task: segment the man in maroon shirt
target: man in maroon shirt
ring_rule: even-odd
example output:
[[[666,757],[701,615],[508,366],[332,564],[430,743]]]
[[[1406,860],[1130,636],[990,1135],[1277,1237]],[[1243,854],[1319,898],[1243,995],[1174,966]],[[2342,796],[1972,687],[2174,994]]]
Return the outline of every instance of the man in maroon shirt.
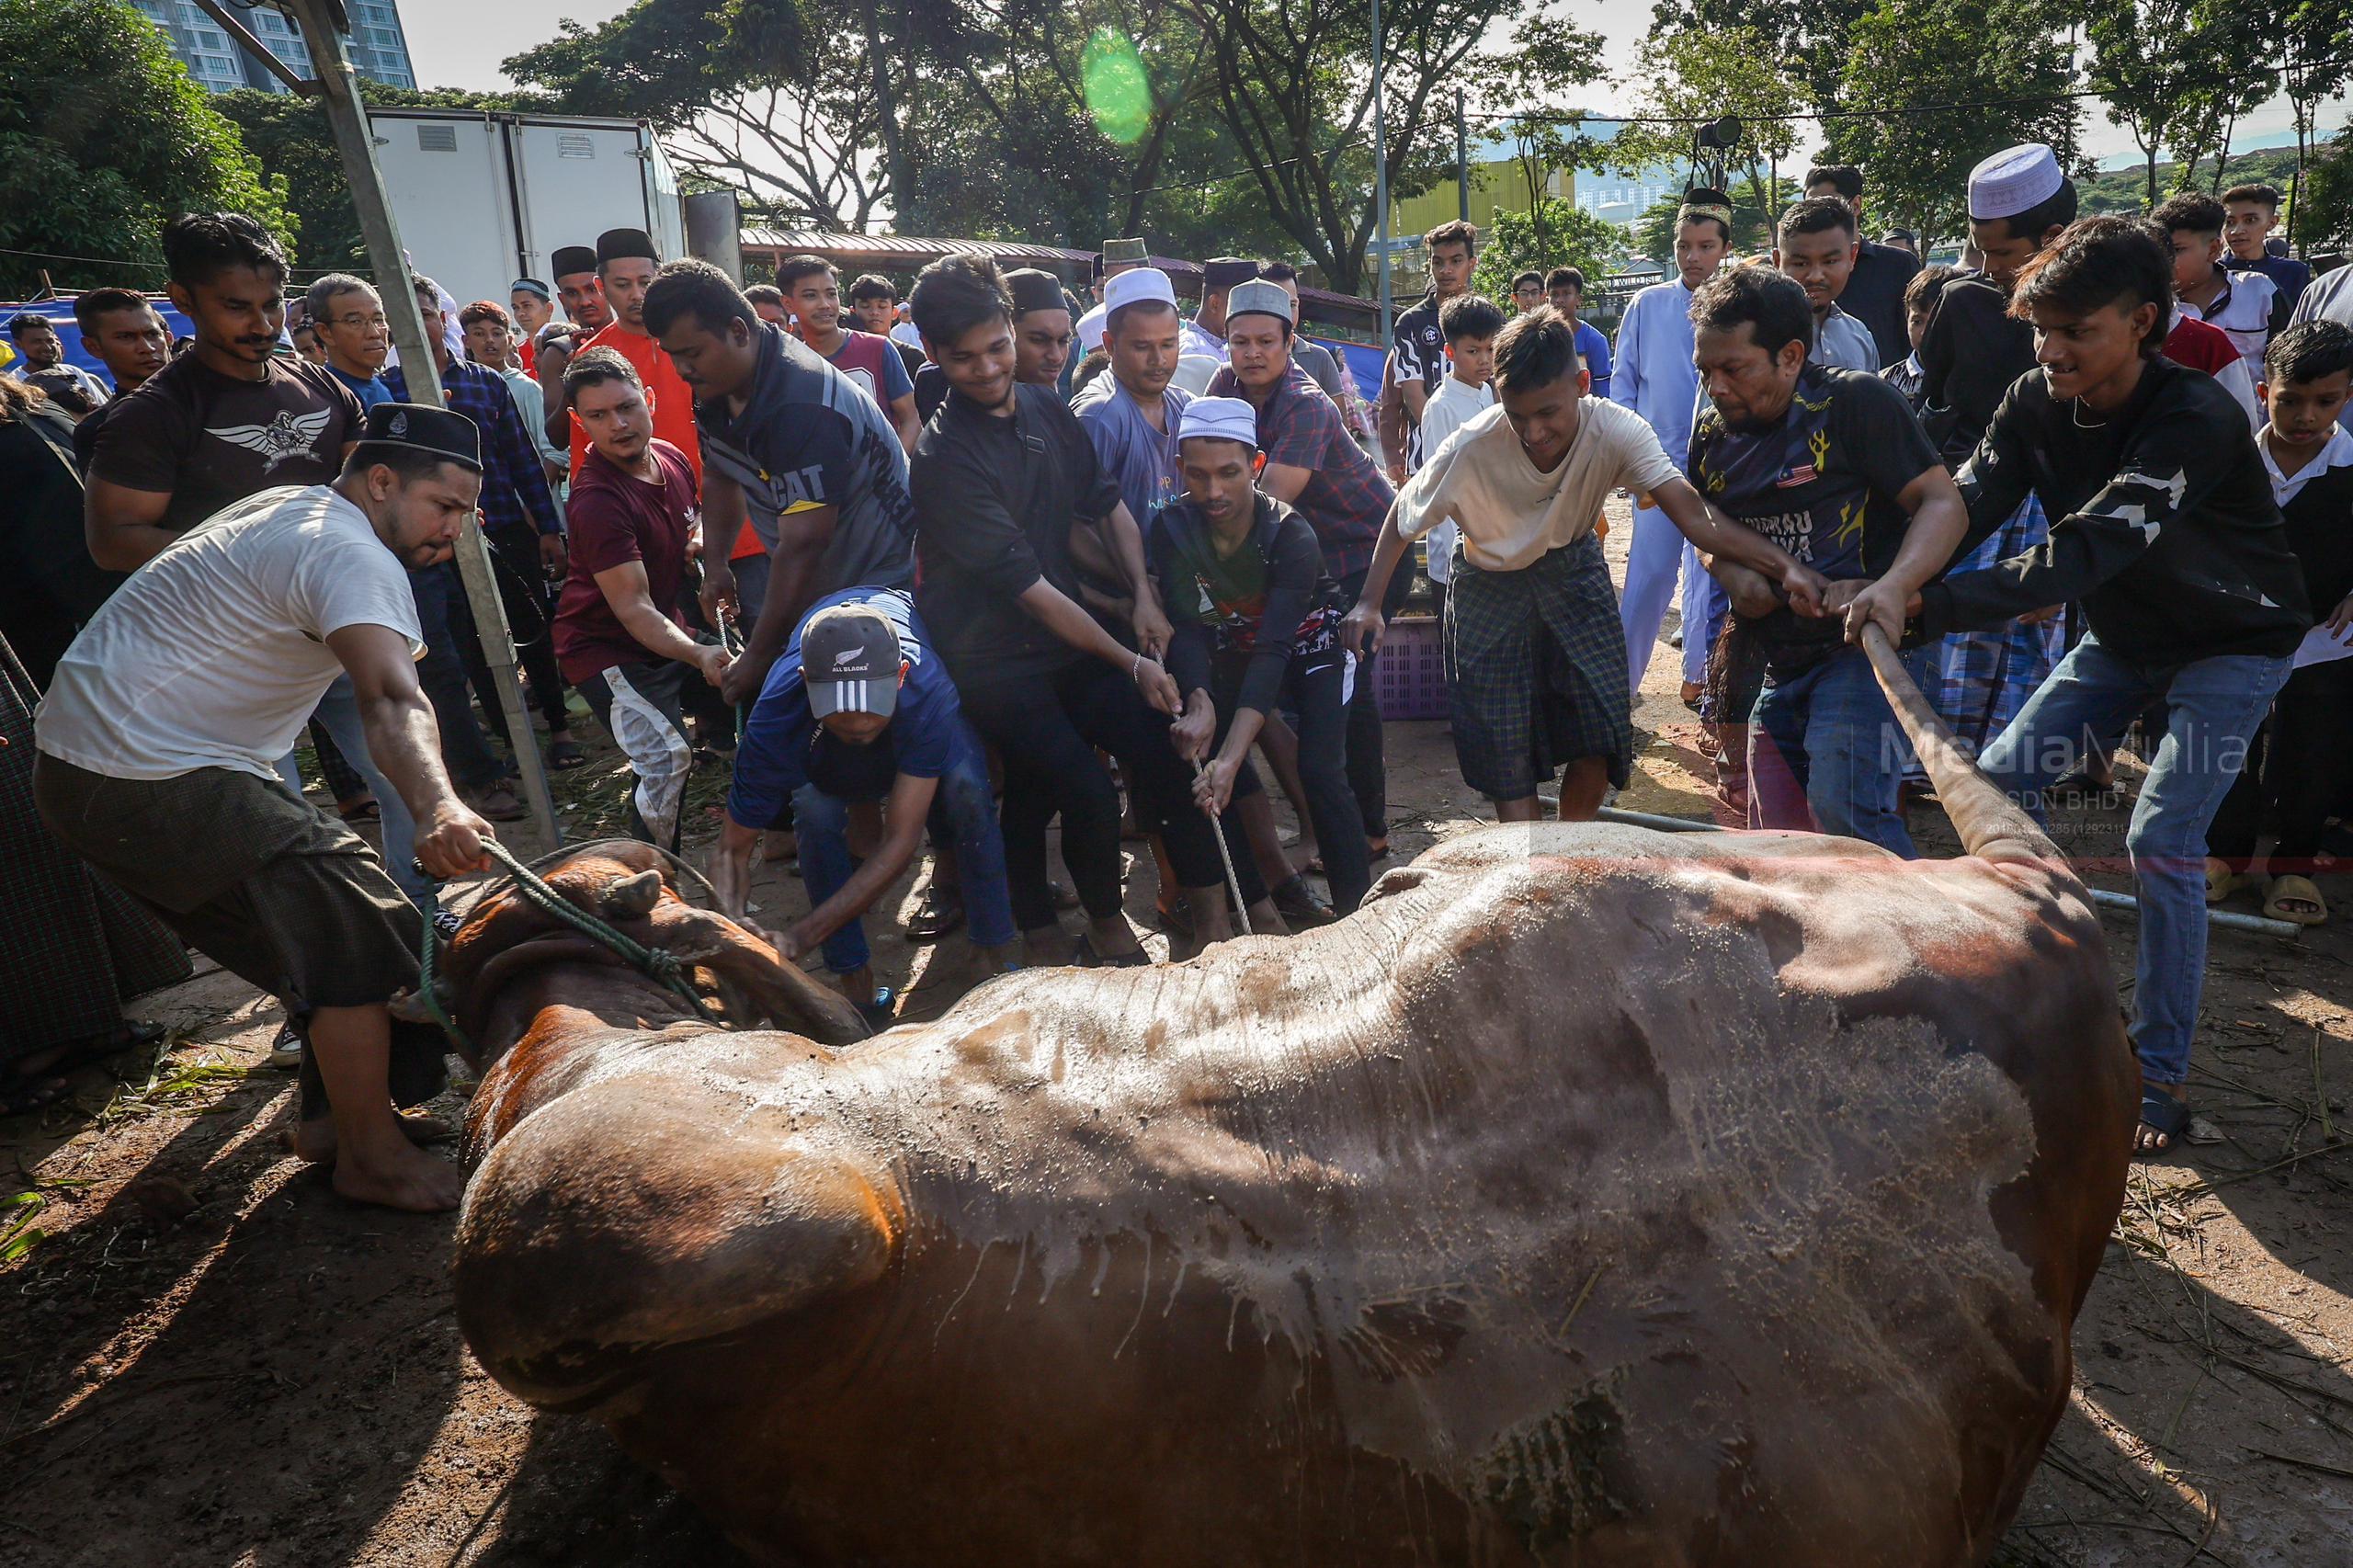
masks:
[[[889,338],[845,327],[837,276],[829,263],[813,255],[788,258],[778,268],[778,286],[799,324],[799,335],[806,345],[835,366],[881,407],[910,452],[919,428],[912,378]]]
[[[722,647],[696,642],[675,619],[689,546],[700,528],[695,478],[684,453],[653,435],[653,414],[635,369],[613,350],[591,347],[566,365],[563,396],[589,440],[566,507],[572,538],[568,574],[558,602],[552,640],[563,677],[577,686],[629,758],[637,781],[631,797],[631,826],[638,836],[673,851],[677,848],[684,789],[693,761],[680,710],[684,680],[693,672],[716,687],[730,660]]]

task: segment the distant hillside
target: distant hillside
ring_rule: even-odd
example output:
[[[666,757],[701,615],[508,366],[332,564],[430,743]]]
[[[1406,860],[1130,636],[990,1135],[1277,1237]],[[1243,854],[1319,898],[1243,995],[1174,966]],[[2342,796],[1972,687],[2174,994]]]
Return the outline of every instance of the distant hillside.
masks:
[[[2078,181],[2080,210],[2086,214],[2139,212],[2147,205],[2145,170],[2138,165],[2102,171],[2087,181]],[[2230,159],[2220,188],[2248,182],[2271,183],[2286,193],[2296,165],[2293,147],[2285,149],[2270,148],[2236,154]],[[2160,199],[2176,189],[2179,165],[2169,161],[2155,165]],[[2194,188],[2211,193],[2216,192],[2214,161],[2209,158],[2200,164]]]

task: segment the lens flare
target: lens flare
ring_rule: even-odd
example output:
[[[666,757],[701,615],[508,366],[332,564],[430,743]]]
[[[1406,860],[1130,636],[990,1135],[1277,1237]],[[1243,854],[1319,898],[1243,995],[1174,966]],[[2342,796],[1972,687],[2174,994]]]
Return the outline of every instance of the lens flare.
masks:
[[[1149,127],[1153,106],[1149,77],[1132,40],[1108,28],[1098,28],[1089,39],[1083,56],[1082,77],[1086,104],[1099,130],[1112,141],[1128,145],[1139,140]]]

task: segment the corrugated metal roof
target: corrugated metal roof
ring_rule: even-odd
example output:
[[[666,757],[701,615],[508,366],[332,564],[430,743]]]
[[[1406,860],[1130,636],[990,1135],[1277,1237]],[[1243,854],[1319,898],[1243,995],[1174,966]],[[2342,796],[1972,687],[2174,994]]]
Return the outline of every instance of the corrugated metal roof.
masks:
[[[900,270],[915,268],[949,255],[984,256],[1002,263],[1059,267],[1083,279],[1096,252],[1014,242],[756,228],[745,228],[739,242],[745,251],[773,252],[777,257],[806,252],[854,266],[868,263]],[[1353,320],[1378,314],[1374,301],[1323,290],[1303,287],[1302,296],[1307,312],[1325,320]],[[1199,264],[1183,258],[1154,256],[1150,264],[1165,271],[1185,293],[1197,292],[1202,269]]]

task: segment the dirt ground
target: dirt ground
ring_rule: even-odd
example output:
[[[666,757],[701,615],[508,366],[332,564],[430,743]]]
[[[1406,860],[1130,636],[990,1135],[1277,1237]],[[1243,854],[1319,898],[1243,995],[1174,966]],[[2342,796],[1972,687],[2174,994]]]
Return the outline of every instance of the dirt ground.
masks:
[[[168,1047],[84,1072],[69,1102],[0,1127],[0,1562],[33,1568],[141,1563],[723,1564],[740,1560],[715,1531],[585,1421],[537,1414],[496,1388],[467,1354],[450,1319],[449,1223],[348,1207],[284,1152],[292,1080],[262,1063],[279,1017],[273,1004],[217,971],[133,1006],[173,1028]],[[2353,1086],[2353,938],[2327,927],[2296,941],[2223,932],[2214,941],[2191,1085],[2222,1141],[2135,1169],[2125,1210],[2076,1336],[2073,1402],[1997,1562],[2022,1564],[2325,1564],[2353,1554],[2353,1230],[2347,1227],[2347,1089]],[[1392,811],[1401,859],[1479,820],[1439,722],[1392,722],[1388,731]],[[1675,699],[1675,651],[1660,646],[1636,717],[1645,740],[1627,808],[1705,816],[1695,724]],[[876,963],[915,1018],[943,1011],[966,971],[961,937],[933,952],[882,935]],[[2100,884],[2117,888],[2126,801],[2086,801],[2056,824]],[[622,790],[610,752],[563,782],[575,835],[613,824]],[[770,871],[756,895],[766,913],[788,920],[806,905],[798,881]],[[2132,986],[2133,920],[2108,914],[2120,996]],[[1951,853],[1950,831],[1932,804],[1912,817],[1926,853]],[[713,779],[695,796],[705,837],[718,800]],[[1131,910],[1149,913],[1150,873],[1131,882]],[[2353,908],[2353,881],[2325,877],[2323,889]],[[463,1085],[438,1108],[454,1119]],[[1623,513],[1609,552],[1622,562]]]

